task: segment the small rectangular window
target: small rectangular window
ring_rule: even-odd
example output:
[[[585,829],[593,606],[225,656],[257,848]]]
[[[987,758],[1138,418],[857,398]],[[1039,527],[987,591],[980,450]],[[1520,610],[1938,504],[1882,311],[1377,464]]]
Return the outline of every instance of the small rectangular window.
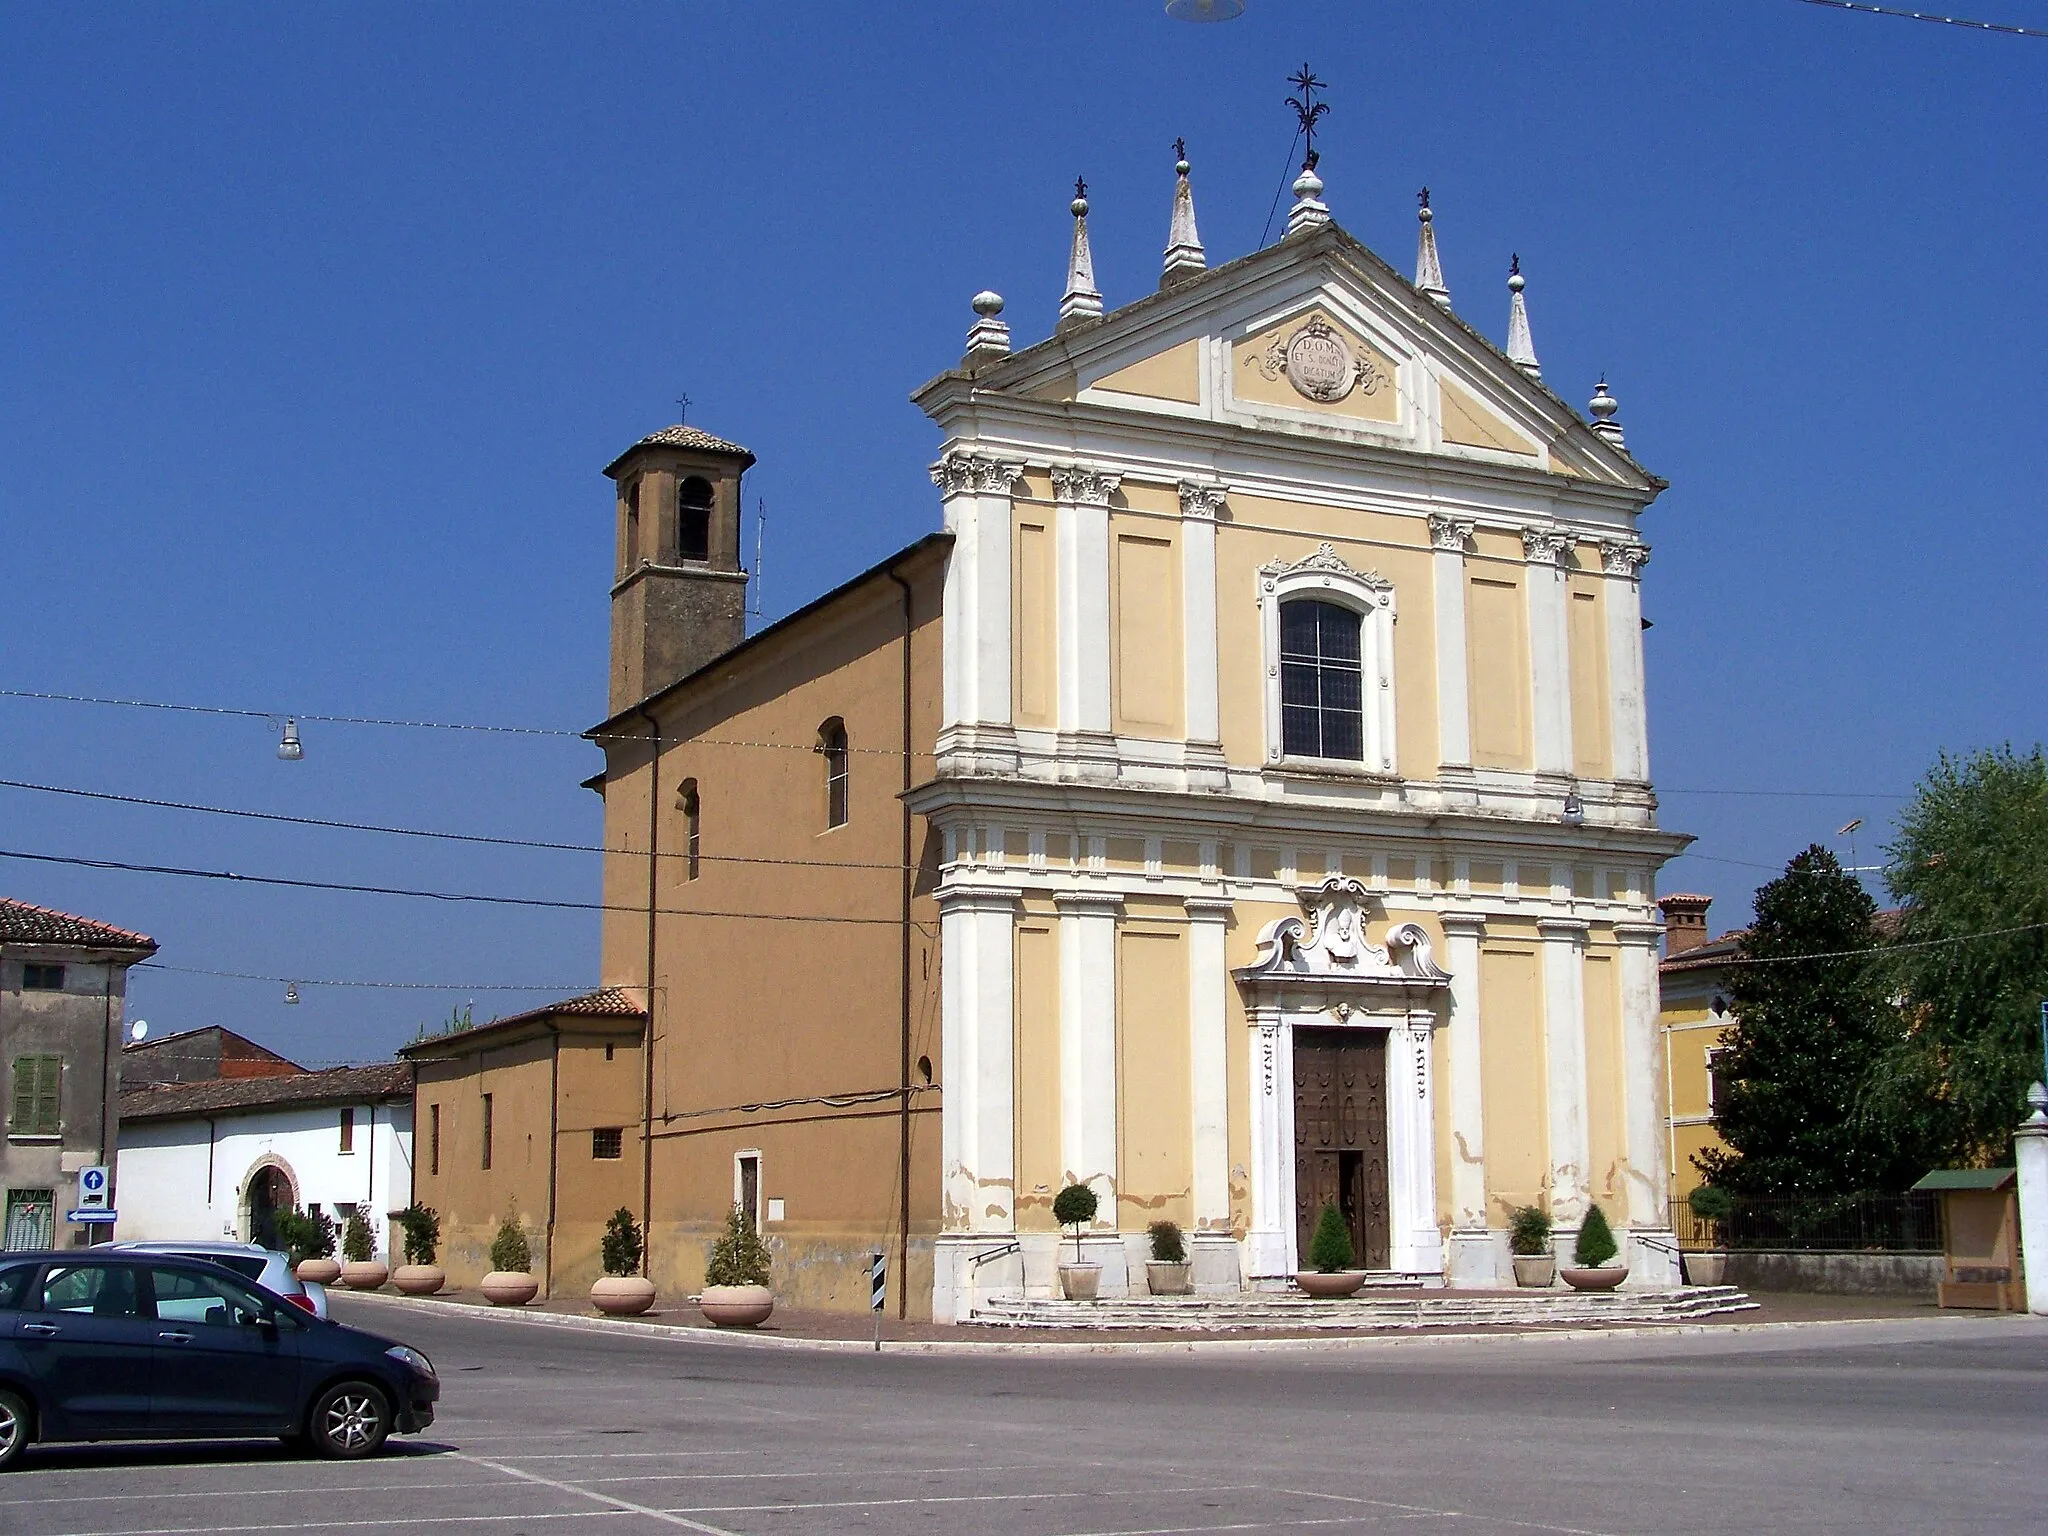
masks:
[[[486,1093],[481,1096],[482,1120],[481,1153],[481,1169],[490,1170],[492,1166],[493,1142],[493,1095]]]
[[[16,1058],[13,1069],[13,1092],[8,1134],[13,1137],[56,1137],[61,1131],[61,1085],[63,1058],[58,1055],[27,1055]]]
[[[611,1042],[606,1042],[604,1049],[604,1059],[608,1062],[614,1061],[615,1049],[615,1043]]]
[[[615,1160],[622,1158],[623,1136],[622,1128],[599,1128],[592,1131],[592,1155],[595,1160]]]
[[[440,1175],[441,1135],[441,1108],[437,1103],[429,1106],[429,1150],[430,1174]]]
[[[23,989],[39,991],[62,991],[65,984],[65,967],[60,964],[44,964],[28,963],[23,966]]]
[[[737,1201],[749,1225],[757,1232],[761,1229],[760,1188],[760,1157],[758,1153],[742,1153],[737,1158]]]
[[[345,1107],[340,1110],[339,1119],[339,1152],[345,1155],[352,1154],[354,1149],[355,1111],[353,1107]]]

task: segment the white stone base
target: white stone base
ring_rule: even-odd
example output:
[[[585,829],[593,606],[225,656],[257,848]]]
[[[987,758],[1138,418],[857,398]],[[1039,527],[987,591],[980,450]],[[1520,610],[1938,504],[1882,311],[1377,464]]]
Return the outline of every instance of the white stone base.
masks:
[[[1514,1286],[1506,1232],[1486,1228],[1453,1229],[1448,1243],[1446,1284],[1453,1288],[1495,1289]]]
[[[1678,1288],[1683,1284],[1676,1235],[1669,1229],[1632,1229],[1617,1234],[1630,1272],[1624,1288],[1632,1290],[1662,1290]]]
[[[941,1234],[934,1243],[933,1319],[942,1322],[966,1321],[977,1303],[993,1297],[1021,1298],[1025,1294],[1023,1255],[1016,1252],[975,1262],[980,1256],[994,1254],[1018,1240],[1005,1233],[969,1234]]]
[[[1193,1233],[1187,1244],[1192,1265],[1191,1278],[1197,1294],[1234,1294],[1244,1289],[1239,1244],[1227,1233]]]

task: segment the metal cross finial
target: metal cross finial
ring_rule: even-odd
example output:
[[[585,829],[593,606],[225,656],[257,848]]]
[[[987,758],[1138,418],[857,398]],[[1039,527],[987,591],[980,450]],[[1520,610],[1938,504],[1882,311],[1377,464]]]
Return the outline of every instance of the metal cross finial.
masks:
[[[1312,168],[1317,157],[1314,148],[1314,136],[1318,122],[1329,110],[1328,103],[1315,101],[1314,93],[1318,88],[1327,89],[1326,83],[1314,76],[1308,64],[1304,63],[1300,71],[1287,81],[1301,91],[1300,97],[1289,97],[1286,103],[1296,111],[1307,154],[1305,164]]]
[[[1427,210],[1430,206],[1430,191],[1425,185],[1418,194],[1420,209]]]
[[[1086,183],[1084,178],[1077,176],[1075,187],[1075,199],[1080,200],[1085,200],[1087,193]]]
[[[1174,149],[1177,162],[1186,159],[1184,135],[1183,137],[1177,137],[1174,143]]]
[[[676,401],[681,412],[681,420],[682,424],[687,424],[687,410],[692,402],[691,397],[684,393],[678,397]]]
[[[1520,276],[1519,259],[1518,253],[1511,253],[1511,259],[1510,276]]]

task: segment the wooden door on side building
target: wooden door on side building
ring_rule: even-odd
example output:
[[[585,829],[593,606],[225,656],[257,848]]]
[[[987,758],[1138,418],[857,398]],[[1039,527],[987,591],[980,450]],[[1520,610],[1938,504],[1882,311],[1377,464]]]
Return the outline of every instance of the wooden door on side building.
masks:
[[[1325,1205],[1336,1205],[1344,1215],[1361,1268],[1386,1269],[1390,1261],[1386,1085],[1386,1032],[1377,1030],[1299,1030],[1294,1031],[1295,1154],[1298,1260],[1305,1269],[1315,1228]]]

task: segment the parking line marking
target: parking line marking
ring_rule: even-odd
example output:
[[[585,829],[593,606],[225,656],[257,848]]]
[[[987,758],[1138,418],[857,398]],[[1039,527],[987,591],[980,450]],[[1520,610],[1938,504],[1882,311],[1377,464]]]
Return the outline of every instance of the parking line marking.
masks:
[[[1159,1488],[1077,1490],[1068,1492],[1036,1492],[1009,1494],[969,1494],[806,1502],[784,1502],[750,1505],[683,1506],[679,1508],[704,1513],[801,1512],[845,1508],[872,1508],[994,1502],[1046,1501],[1097,1498],[1161,1497],[1216,1492],[1271,1491],[1256,1485],[1207,1485]],[[738,1536],[728,1532],[723,1536]]]
[[[1558,1536],[1617,1536],[1615,1533],[1510,1518],[1499,1514],[1463,1511],[1400,1503],[1395,1501],[1298,1489],[1267,1489],[1263,1491],[1282,1493],[1293,1496],[1351,1503],[1404,1513],[1470,1520],[1483,1520],[1503,1526],[1554,1533]]]
[[[560,1481],[503,1463],[456,1451],[457,1459],[490,1468],[515,1478],[600,1502],[615,1510],[636,1514],[698,1532],[705,1536],[739,1536],[739,1534],[719,1527],[692,1520],[678,1513],[636,1503],[587,1488]]]
[[[385,1519],[326,1519],[304,1522],[195,1527],[154,1527],[67,1533],[67,1536],[233,1536],[237,1533],[337,1529],[379,1529],[387,1527],[521,1521],[603,1518],[621,1511],[601,1509],[522,1514],[472,1514],[456,1516],[398,1516]],[[717,1536],[739,1536],[731,1532],[716,1532],[714,1527],[696,1528]]]

